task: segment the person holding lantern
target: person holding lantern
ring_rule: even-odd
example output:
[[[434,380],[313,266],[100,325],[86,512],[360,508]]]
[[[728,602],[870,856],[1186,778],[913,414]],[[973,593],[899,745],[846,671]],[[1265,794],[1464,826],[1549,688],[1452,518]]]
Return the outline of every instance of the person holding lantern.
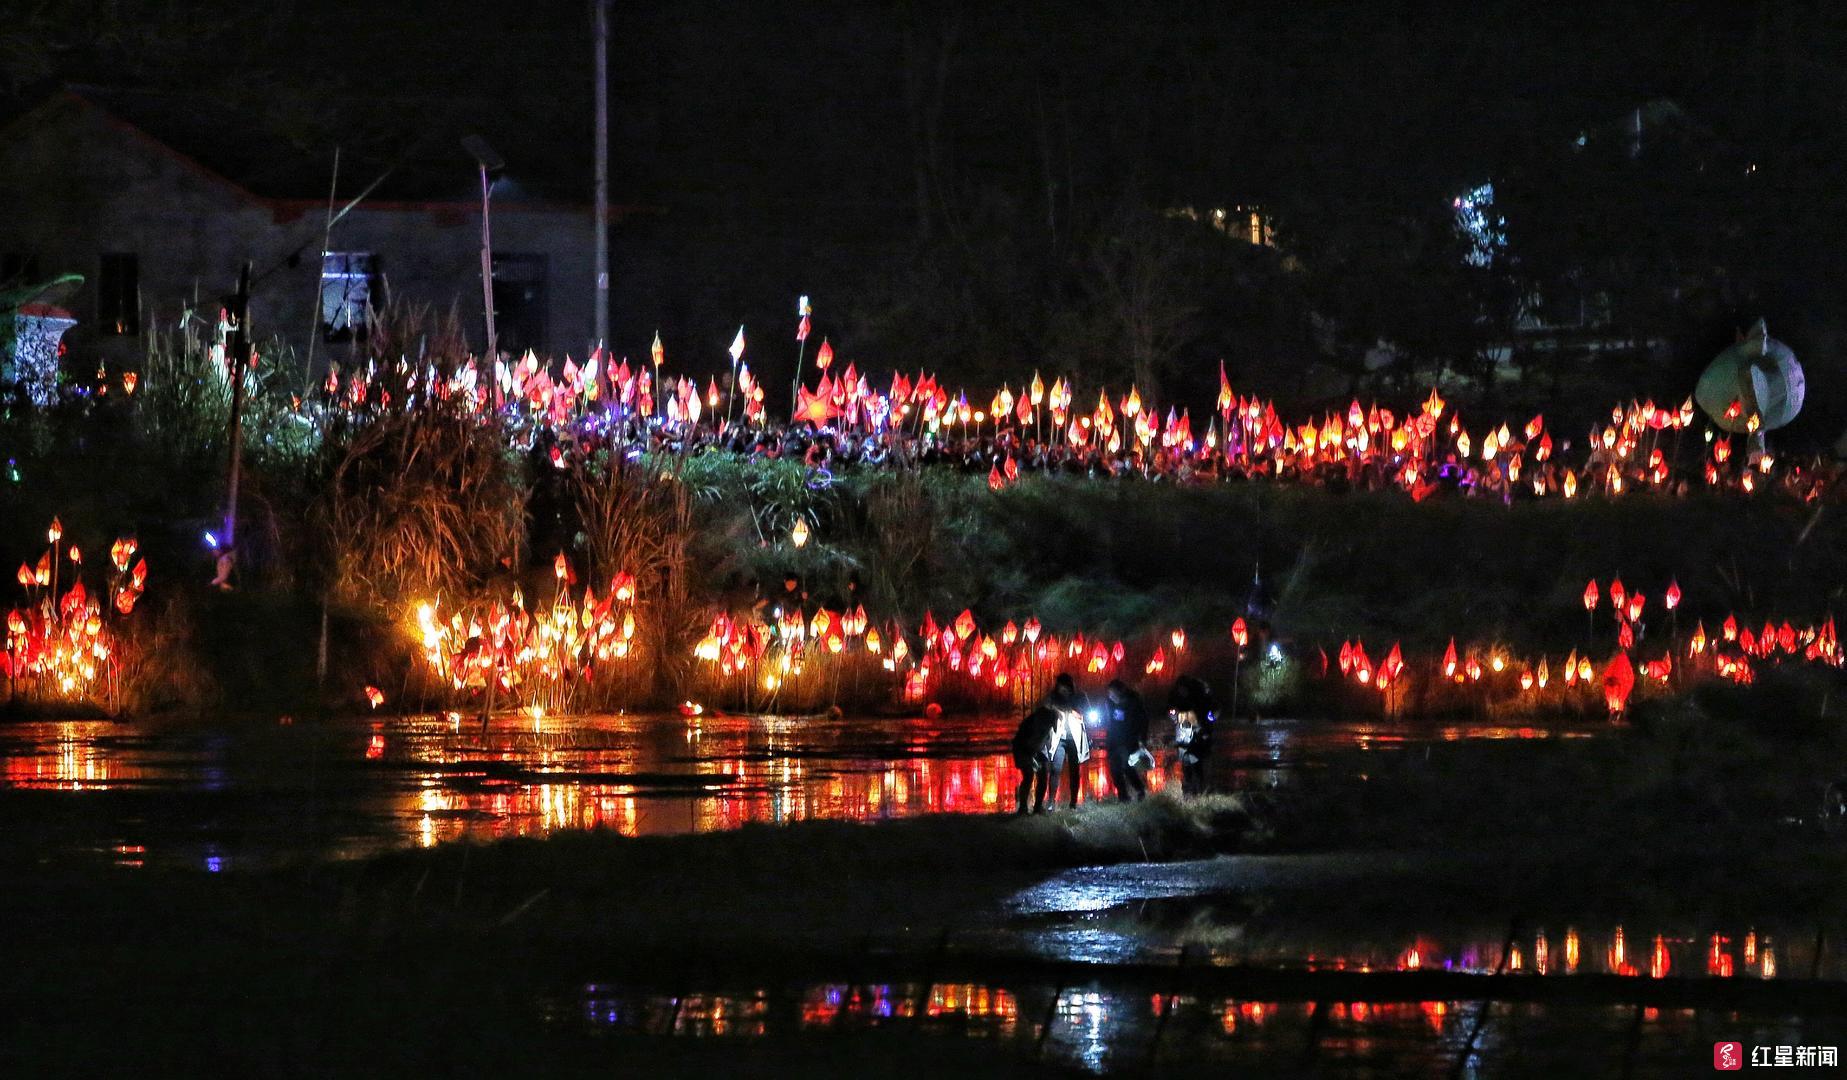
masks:
[[[1146,754],[1149,725],[1147,709],[1140,694],[1118,678],[1108,683],[1103,710],[1106,735],[1106,758],[1110,780],[1120,801],[1143,801],[1147,795],[1146,783],[1137,766]]]
[[[1205,794],[1209,787],[1208,768],[1211,753],[1216,712],[1209,686],[1196,676],[1183,675],[1177,678],[1169,696],[1168,711],[1175,725],[1175,742],[1182,764],[1182,794],[1187,797]]]

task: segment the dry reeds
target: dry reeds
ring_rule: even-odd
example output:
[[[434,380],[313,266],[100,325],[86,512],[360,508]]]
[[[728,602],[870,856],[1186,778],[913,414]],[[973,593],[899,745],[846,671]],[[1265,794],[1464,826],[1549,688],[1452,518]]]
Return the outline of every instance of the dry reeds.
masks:
[[[421,595],[470,595],[507,568],[520,567],[526,530],[526,485],[506,454],[500,433],[459,409],[437,405],[384,416],[347,434],[318,509],[326,534],[335,593],[345,600],[392,609]]]
[[[695,537],[692,491],[682,475],[679,458],[662,461],[636,460],[605,454],[572,469],[569,486],[586,544],[591,580],[605,583],[621,572],[635,576],[637,625],[636,652],[651,661],[637,666],[653,673],[658,689],[678,689],[685,681],[692,643],[701,631],[704,609],[694,587],[691,547]]]

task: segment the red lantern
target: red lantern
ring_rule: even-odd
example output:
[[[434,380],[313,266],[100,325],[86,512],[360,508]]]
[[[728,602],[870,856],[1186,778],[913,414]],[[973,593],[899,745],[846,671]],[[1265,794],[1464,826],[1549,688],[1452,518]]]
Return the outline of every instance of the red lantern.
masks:
[[[1633,667],[1626,654],[1618,652],[1611,660],[1604,670],[1602,681],[1606,706],[1613,716],[1621,713],[1626,707],[1626,703],[1633,690],[1635,678]]]
[[[1248,644],[1248,629],[1244,619],[1240,616],[1234,622],[1231,628],[1231,637],[1241,650]]]

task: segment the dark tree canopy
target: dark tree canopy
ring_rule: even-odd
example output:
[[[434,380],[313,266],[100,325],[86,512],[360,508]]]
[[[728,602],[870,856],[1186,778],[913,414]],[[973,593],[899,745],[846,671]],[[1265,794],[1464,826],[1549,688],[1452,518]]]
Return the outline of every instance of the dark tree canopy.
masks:
[[[1741,327],[1763,314],[1811,368],[1822,413],[1844,341],[1829,291],[1847,240],[1838,206],[1847,175],[1847,13],[1811,3],[1425,3],[1398,5],[823,2],[795,5],[692,1],[615,7],[611,95],[615,197],[666,211],[626,225],[616,240],[616,333],[637,353],[658,326],[687,360],[716,367],[737,322],[761,325],[765,342],[793,329],[796,294],[815,296],[818,326],[847,357],[968,377],[1014,376],[1038,365],[1207,387],[1222,355],[1241,384],[1273,392],[1311,392],[1310,368],[1352,381],[1388,355],[1394,379],[1438,366],[1467,375],[1491,367],[1523,313],[1594,320],[1634,343],[1634,393],[1671,394]],[[352,168],[379,167],[444,109],[487,111],[525,131],[510,177],[586,198],[590,173],[590,41],[585,5],[512,5],[484,0],[173,5],[143,0],[37,0],[0,35],[0,84],[20,105],[59,79],[185,89],[234,103],[251,127],[309,148],[338,144]],[[1491,182],[1505,244],[1486,265],[1468,261],[1452,200]],[[1239,245],[1212,227],[1212,210],[1261,207],[1276,246]]]

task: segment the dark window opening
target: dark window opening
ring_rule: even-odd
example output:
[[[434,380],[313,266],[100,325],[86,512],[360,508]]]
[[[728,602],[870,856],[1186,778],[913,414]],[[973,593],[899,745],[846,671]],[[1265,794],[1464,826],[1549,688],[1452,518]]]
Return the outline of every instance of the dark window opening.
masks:
[[[366,333],[367,314],[377,273],[377,259],[372,253],[354,252],[326,252],[323,256],[321,279],[320,319],[325,339],[331,341],[363,339]]]
[[[138,336],[141,311],[138,272],[138,257],[131,253],[106,253],[101,256],[97,284],[97,321],[100,333],[107,335]]]
[[[548,257],[541,254],[509,254],[493,256],[493,296],[496,318],[497,348],[516,357],[529,349],[542,353],[546,349],[548,304]]]
[[[39,259],[36,255],[16,252],[0,253],[0,287],[13,287],[35,284],[42,282]]]

